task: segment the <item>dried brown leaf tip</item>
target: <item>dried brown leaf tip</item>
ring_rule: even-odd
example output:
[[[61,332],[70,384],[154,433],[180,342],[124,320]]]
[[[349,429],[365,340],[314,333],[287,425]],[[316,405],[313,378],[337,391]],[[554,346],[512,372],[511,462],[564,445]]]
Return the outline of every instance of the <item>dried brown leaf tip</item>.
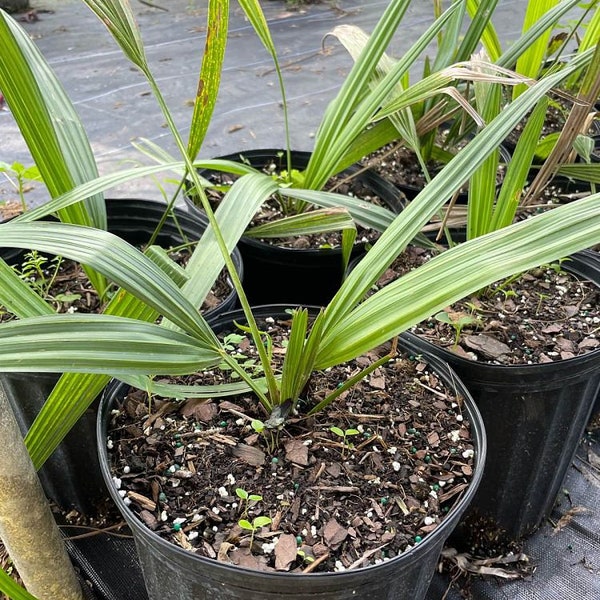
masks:
[[[536,566],[532,566],[527,555],[523,553],[502,555],[486,558],[477,558],[466,552],[460,553],[454,548],[445,548],[442,553],[443,560],[449,562],[463,574],[469,574],[483,576],[491,576],[509,580],[520,579],[532,574]]]
[[[555,535],[563,529],[569,525],[575,516],[589,512],[589,509],[582,506],[573,506],[560,518],[558,522],[554,525],[552,534]]]

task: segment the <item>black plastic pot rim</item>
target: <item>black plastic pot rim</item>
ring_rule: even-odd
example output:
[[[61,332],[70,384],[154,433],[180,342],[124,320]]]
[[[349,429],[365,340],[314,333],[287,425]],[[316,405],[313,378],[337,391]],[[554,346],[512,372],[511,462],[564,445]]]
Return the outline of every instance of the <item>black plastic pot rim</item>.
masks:
[[[395,198],[399,205],[406,205],[407,199],[402,191],[379,174],[369,169],[362,170],[357,164],[347,168],[343,173],[354,173],[361,171],[358,176],[367,181],[374,182],[373,185],[383,192],[381,197]],[[288,256],[299,255],[308,256],[326,253],[336,253],[341,255],[342,251],[340,247],[330,248],[291,248],[272,244],[244,235],[239,242],[257,248],[269,246],[272,252]],[[221,160],[229,160],[239,162],[245,155],[255,155],[273,158],[277,157],[282,151],[281,149],[259,148],[217,157]],[[305,151],[291,151],[303,167],[307,165],[312,153]],[[190,209],[201,211],[201,207],[197,206],[185,192],[184,199]],[[360,245],[360,241],[354,245]]]
[[[471,425],[471,431],[476,449],[473,477],[465,493],[452,507],[438,527],[420,542],[398,556],[383,563],[346,571],[308,574],[298,573],[271,573],[258,571],[244,567],[226,564],[198,555],[194,555],[164,539],[143,525],[135,514],[131,511],[115,488],[109,466],[109,460],[106,442],[107,438],[106,427],[112,405],[109,400],[119,385],[126,385],[115,380],[105,389],[98,413],[97,426],[98,450],[101,469],[111,497],[127,521],[131,528],[152,539],[159,549],[178,554],[184,557],[194,556],[199,562],[213,565],[218,564],[223,570],[238,574],[246,572],[255,575],[260,572],[266,580],[287,578],[304,579],[325,578],[342,580],[347,576],[362,572],[374,573],[385,568],[395,561],[402,561],[409,565],[419,560],[422,546],[435,543],[440,536],[447,536],[452,532],[447,532],[444,524],[453,516],[462,514],[467,508],[476,492],[483,475],[486,456],[486,438],[482,418],[475,403],[468,393],[465,396],[465,405]],[[427,361],[438,373],[451,375],[455,381],[460,381],[447,364],[433,356],[428,356]],[[401,345],[410,350],[416,349],[411,340],[401,336]],[[281,305],[288,309],[290,305]]]
[[[291,260],[291,256],[299,256],[301,255],[306,257],[317,256],[324,254],[339,254],[341,258],[342,251],[341,247],[317,248],[294,248],[282,246],[255,239],[244,234],[240,239],[240,244],[250,246],[258,249],[267,246],[269,247],[274,256],[281,255],[287,257]]]

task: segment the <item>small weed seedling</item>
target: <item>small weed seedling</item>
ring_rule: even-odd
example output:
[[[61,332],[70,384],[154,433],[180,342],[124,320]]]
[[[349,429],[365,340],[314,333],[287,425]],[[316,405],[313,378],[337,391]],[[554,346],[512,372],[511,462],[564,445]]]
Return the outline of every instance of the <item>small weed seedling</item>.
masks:
[[[239,347],[242,342],[247,339],[244,335],[236,333],[226,335],[223,341],[224,349],[248,372],[251,377],[258,377],[264,373],[260,364],[256,359],[247,357],[242,351],[241,352]],[[238,378],[240,376],[225,363],[220,363],[219,368],[226,371],[231,371],[230,375],[232,379]]]
[[[44,299],[48,298],[50,290],[58,274],[62,262],[62,258],[57,256],[50,261],[44,256],[35,250],[25,253],[25,260],[20,267],[13,267],[21,279],[29,283],[40,295]]]
[[[239,344],[245,339],[245,335],[234,333],[226,335],[223,341],[223,345],[224,349],[230,352],[234,352]]]
[[[345,458],[345,450],[351,450],[355,447],[348,439],[348,437],[353,436],[360,434],[360,433],[357,429],[351,428],[344,430],[336,426],[330,427],[330,431],[339,437],[342,438],[341,442],[342,446],[342,458]]]
[[[447,313],[449,312],[442,311],[433,317],[440,322],[448,324],[455,329],[455,338],[453,348],[457,348],[459,341],[461,332],[465,326],[470,325],[478,324],[482,321],[477,317],[472,315],[456,314],[457,315]]]
[[[272,519],[266,516],[259,516],[254,518],[252,522],[242,519],[238,521],[238,525],[243,529],[247,530],[251,532],[250,545],[250,550],[252,550],[254,536],[257,530],[272,523]]]
[[[259,434],[263,434],[265,427],[265,423],[258,419],[253,419],[251,422],[251,426],[254,431]]]
[[[236,488],[235,492],[238,497],[243,501],[243,516],[246,517],[248,516],[249,501],[258,502],[262,500],[262,496],[257,494],[250,494],[242,488]]]
[[[503,295],[503,301],[506,302],[509,298],[513,297],[517,297],[517,293],[513,290],[511,289],[507,289],[500,287],[496,290],[499,292]]]
[[[498,286],[488,286],[484,294],[489,297],[493,297],[494,294],[499,293],[503,293],[505,302],[510,296],[515,296],[516,294],[510,287],[512,283],[519,280],[522,275],[523,274],[519,273],[507,278],[496,285]]]
[[[315,561],[314,557],[310,555],[308,555],[302,550],[298,549],[297,553],[298,557],[302,560],[303,563],[308,564],[309,564]]]
[[[545,268],[553,271],[557,274],[561,274],[564,273],[564,269],[562,267],[562,263],[567,260],[570,260],[567,258],[562,258],[555,262],[543,265],[542,268]]]
[[[536,309],[536,316],[540,312],[543,302],[551,297],[550,295],[539,292],[537,292],[538,300],[537,306]]]
[[[0,161],[0,173],[3,173],[6,178],[15,189],[19,195],[19,197],[23,211],[27,210],[26,200],[24,194],[31,189],[26,186],[26,181],[42,181],[42,178],[36,165],[26,167],[22,164],[17,162],[13,162],[12,165]],[[16,182],[11,178],[11,176],[15,178]]]
[[[276,428],[268,427],[268,425],[259,419],[253,419],[251,422],[251,427],[257,434],[262,435],[268,451],[269,453],[273,453],[277,447],[279,442],[279,433],[281,428]]]

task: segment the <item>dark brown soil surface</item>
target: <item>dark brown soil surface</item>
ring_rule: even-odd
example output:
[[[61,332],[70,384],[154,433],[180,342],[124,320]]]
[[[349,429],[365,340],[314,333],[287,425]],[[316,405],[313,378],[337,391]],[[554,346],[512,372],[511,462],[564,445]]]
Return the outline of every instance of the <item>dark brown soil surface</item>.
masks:
[[[285,248],[305,249],[336,248],[341,245],[341,233],[336,231],[283,238],[258,238],[261,242]],[[371,188],[367,186],[356,176],[342,175],[331,178],[323,190],[362,199],[366,202],[390,208],[380,196]],[[291,216],[295,214],[293,210],[286,213],[282,208],[282,202],[280,198],[272,197],[263,203],[250,223],[249,227],[274,222],[286,216]],[[363,243],[373,243],[380,237],[380,232],[357,224],[357,234],[356,241]],[[230,185],[237,179],[234,175],[217,173],[208,177],[212,183],[218,185]],[[223,193],[212,188],[205,191],[211,204],[215,210]],[[268,173],[272,173],[276,166],[273,162],[264,165],[263,170]],[[319,208],[310,205],[305,208],[305,212]],[[398,191],[398,196],[403,197],[402,192]]]
[[[426,185],[427,181],[414,152],[402,144],[398,143],[389,145],[363,159],[363,164],[372,169],[394,184],[404,189],[405,187],[412,188],[416,194]],[[430,176],[434,176],[445,166],[440,163],[432,162],[427,165]]]
[[[251,394],[225,400],[169,402],[135,391],[129,394],[120,406],[110,431],[112,469],[120,491],[140,519],[160,536],[203,556],[263,570],[302,571],[335,571],[373,564],[391,558],[414,545],[438,526],[448,510],[466,489],[473,472],[473,450],[469,423],[462,413],[463,398],[455,396],[426,365],[413,357],[403,356],[391,360],[316,416],[292,415],[282,430],[258,434],[251,426],[252,420],[267,418]],[[304,396],[312,404],[334,389],[351,374],[371,363],[388,348],[313,377]],[[285,322],[262,323],[274,337],[276,352],[285,336]],[[239,526],[242,518],[252,523],[258,517],[268,517],[270,522],[253,533]],[[238,344],[246,358],[253,354],[247,339]],[[243,501],[236,489],[257,496],[256,500]],[[348,433],[345,439],[330,429],[334,426]]]
[[[361,162],[367,167],[371,169],[407,193],[411,198],[423,189],[428,182],[414,152],[400,141],[387,145],[364,158]],[[459,150],[467,145],[468,141],[464,140],[455,140],[448,149],[446,138],[449,132],[441,128],[436,142],[441,148],[455,155]],[[428,173],[431,178],[435,177],[444,167],[445,163],[431,160],[427,164]],[[505,166],[501,164],[497,174],[497,184],[501,183],[504,177]],[[466,186],[459,191],[463,196],[468,191]]]
[[[546,111],[546,118],[541,133],[540,138],[544,138],[552,134],[561,132],[569,115],[572,105],[566,98],[556,97],[551,100]],[[526,120],[524,119],[507,137],[506,142],[509,147],[514,147],[518,141]],[[598,126],[596,120],[588,131],[589,136],[598,134]]]
[[[32,288],[55,307],[58,313],[97,313],[102,311],[103,303],[88,279],[86,274],[80,264],[68,259],[58,258],[50,258],[38,253],[26,253],[22,264],[15,266],[18,273],[29,282]],[[224,269],[207,296],[202,307],[202,313],[215,308],[231,294],[233,288],[227,273]],[[172,251],[171,258],[182,266],[186,265],[190,253],[186,251]],[[11,319],[12,315],[4,311],[0,305],[0,322]],[[32,266],[35,261],[38,265],[42,275],[34,270]]]
[[[433,316],[412,330],[429,341],[470,359],[500,364],[534,364],[562,360],[590,352],[600,347],[600,311],[599,307],[600,295],[598,287],[567,272],[561,267],[568,265],[569,258],[560,264],[547,265],[527,272],[516,278],[498,282]],[[412,246],[383,276],[380,284],[385,285],[429,258],[431,254]],[[456,344],[457,329],[461,318],[464,323]],[[454,325],[443,322],[447,320],[453,321]]]
[[[43,298],[54,306],[57,312],[66,313],[72,313],[76,312],[85,313],[99,312],[101,305],[97,294],[80,265],[70,260],[57,257],[49,258],[40,253],[24,253],[22,263],[14,266],[16,272]],[[0,321],[12,319],[12,315],[3,311],[0,305]]]

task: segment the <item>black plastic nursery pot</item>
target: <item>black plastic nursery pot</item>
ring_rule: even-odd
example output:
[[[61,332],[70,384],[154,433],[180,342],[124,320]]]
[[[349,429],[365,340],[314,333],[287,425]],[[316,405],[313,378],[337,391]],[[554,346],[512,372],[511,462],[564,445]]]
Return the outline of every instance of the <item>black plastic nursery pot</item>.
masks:
[[[467,515],[489,519],[512,539],[520,539],[533,533],[550,513],[590,416],[600,385],[600,350],[562,361],[533,365],[496,365],[473,362],[411,334],[410,338],[423,352],[437,356],[448,363],[472,394],[483,417],[488,441],[488,453],[484,476]],[[592,252],[582,251],[563,264],[564,269],[600,285],[600,258]]]
[[[342,572],[310,574],[270,573],[240,567],[210,559],[187,551],[170,543],[146,527],[126,504],[113,482],[107,447],[107,432],[116,403],[124,397],[130,387],[115,381],[107,388],[100,405],[97,432],[99,453],[102,473],[113,499],[132,531],[146,587],[150,600],[262,600],[267,599],[326,600],[420,600],[425,597],[444,543],[452,531],[474,495],[482,475],[486,449],[485,433],[477,409],[464,386],[443,362],[432,356],[428,361],[442,379],[456,387],[457,393],[465,398],[464,407],[470,421],[475,450],[475,466],[472,480],[464,494],[450,510],[440,525],[420,542],[399,556],[381,564]],[[219,317],[211,325],[216,331],[242,318],[239,310]],[[412,352],[416,349],[411,340],[401,340],[400,346]],[[254,314],[273,315],[273,307],[260,307]]]
[[[107,496],[106,488],[102,479],[99,466],[95,441],[95,426],[96,412],[95,408],[88,408],[75,427],[48,459],[38,473],[46,495],[59,506],[65,509],[75,508],[82,513],[90,513],[95,510],[97,502]],[[24,435],[27,432],[59,378],[57,374],[39,373],[1,373],[0,383],[4,388],[20,428]]]
[[[97,402],[82,417],[39,472],[45,492],[57,505],[66,510],[74,508],[85,514],[93,513],[99,503],[107,497],[107,492],[101,476],[95,439],[96,416]],[[153,201],[131,199],[115,200],[107,199],[108,230],[135,245],[142,245],[148,242],[164,212],[165,204]],[[41,373],[1,373],[0,377],[22,432],[27,432],[58,379],[58,375]],[[156,243],[166,247],[178,245],[185,241],[183,235],[190,241],[198,240],[205,228],[205,224],[182,209],[175,209],[176,219],[168,218],[157,239]],[[206,313],[207,318],[214,317],[220,312],[232,309],[238,298],[233,290],[217,307]],[[16,254],[10,249],[1,249],[0,256],[13,265],[21,259],[23,252]],[[239,273],[244,274],[240,255],[237,249],[232,255]]]
[[[243,236],[238,244],[244,263],[244,288],[251,304],[257,305],[287,302],[317,305],[325,305],[337,291],[344,277],[341,249],[337,248],[306,249],[281,247],[255,239]],[[366,170],[355,176],[359,182],[374,193],[396,214],[404,207],[404,195],[372,170]],[[270,160],[284,166],[284,160],[279,149],[260,149],[241,152],[221,157],[222,159],[239,162],[243,160],[258,169],[264,168]],[[310,156],[309,152],[294,151],[292,155],[293,168],[302,169],[307,166]],[[352,258],[365,253],[365,243],[357,242],[352,254]],[[187,194],[185,199],[191,209],[205,217],[204,212],[194,204]],[[358,167],[352,167],[343,173],[348,175],[359,171]],[[210,178],[211,171],[202,171],[202,176]]]

